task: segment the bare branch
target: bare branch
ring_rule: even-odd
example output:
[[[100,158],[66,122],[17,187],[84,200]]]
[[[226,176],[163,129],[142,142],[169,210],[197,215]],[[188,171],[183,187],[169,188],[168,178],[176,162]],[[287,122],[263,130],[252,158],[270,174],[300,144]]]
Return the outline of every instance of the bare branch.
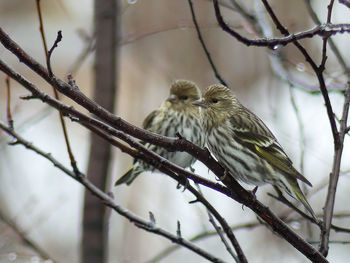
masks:
[[[212,209],[207,208],[208,218],[209,216],[209,221],[213,226],[216,231],[220,237],[226,249],[232,256],[235,260],[237,262],[247,262],[247,260],[243,252],[230,227],[227,223],[225,219],[216,211],[214,207],[212,207]],[[228,244],[224,236],[223,235],[222,229],[217,225],[212,214],[211,210],[212,210],[214,210],[215,216],[221,224],[230,239],[232,244],[235,248],[237,252],[239,259],[237,257],[233,252],[231,248]],[[198,193],[204,198],[203,194],[198,184],[196,184],[196,185],[198,189]]]
[[[207,186],[220,192],[230,197],[230,190],[218,183],[215,183],[207,179],[194,174],[172,163],[160,156],[149,150],[142,144],[134,140],[128,135],[111,127],[100,121],[81,113],[72,107],[63,104],[37,89],[34,85],[22,77],[21,75],[14,72],[10,69],[0,60],[0,69],[10,73],[12,77],[34,94],[33,97],[39,99],[60,111],[65,115],[70,117],[72,121],[78,122],[89,128],[92,125],[104,131],[125,141],[131,146],[136,148],[143,153],[153,158],[155,162],[151,164],[159,169],[163,166],[169,166],[173,171],[178,172],[191,179],[195,182]],[[156,139],[163,138],[167,139],[169,144],[175,144],[177,140],[174,138],[163,137],[138,128],[137,129],[151,136],[155,135]],[[185,143],[188,143],[192,146],[199,148],[183,139]]]
[[[11,136],[16,139],[16,144],[20,144],[24,146],[28,149],[35,152],[49,161],[56,167],[69,176],[83,185],[94,195],[98,198],[102,200],[104,204],[116,211],[119,214],[127,218],[132,222],[138,227],[150,232],[160,235],[170,240],[175,243],[179,244],[185,247],[207,259],[212,262],[223,262],[223,261],[207,252],[181,237],[179,237],[165,230],[160,227],[155,225],[153,221],[148,221],[134,214],[130,211],[124,208],[117,204],[113,198],[109,195],[105,193],[90,182],[88,178],[83,173],[78,176],[67,168],[53,157],[50,153],[47,153],[38,148],[31,143],[27,141],[13,130],[9,128],[3,123],[0,120],[0,129],[1,129]]]
[[[186,187],[186,190],[188,190],[195,195],[197,201],[201,202],[208,210],[208,213],[212,213],[218,221],[219,221],[225,232],[231,241],[236,250],[240,260],[240,262],[247,262],[243,252],[230,227],[226,221],[208,201],[204,197],[199,191],[197,191],[190,185],[185,181],[183,181],[182,177],[177,176],[166,168],[164,167],[158,166],[159,169]],[[132,149],[115,140],[113,137],[107,134],[96,128],[89,123],[82,122],[84,126],[89,129],[93,132],[106,140],[123,151],[135,158],[140,159],[152,165],[156,165],[149,155],[144,155],[139,152]],[[184,176],[179,170],[179,175]],[[170,161],[165,161],[164,164],[169,162]]]
[[[176,250],[182,247],[178,245],[172,245],[162,251],[151,259],[146,262],[149,263],[154,263],[158,262],[166,257]],[[259,221],[250,221],[252,222],[248,222],[236,225],[231,227],[233,231],[242,230],[250,230],[254,228],[263,226],[266,224],[263,224]],[[206,231],[196,235],[189,239],[192,242],[198,242],[206,238],[212,237],[217,235],[217,231]],[[289,218],[284,222],[289,223],[296,222],[305,220],[304,216],[297,218]],[[336,218],[340,218],[349,217],[350,215],[349,213],[338,213],[333,215]],[[340,232],[350,233],[350,229],[345,229],[345,227],[343,232],[340,228],[339,231]],[[318,214],[315,216],[319,217],[322,217],[322,214]],[[335,227],[334,229],[337,233],[338,232]],[[330,243],[332,243],[331,240]]]
[[[333,35],[340,33],[350,33],[350,24],[325,24],[319,25],[311,29],[307,30],[297,33],[293,34],[287,33],[282,33],[285,37],[268,39],[264,38],[258,39],[249,39],[241,35],[237,32],[229,27],[225,22],[220,11],[218,0],[213,0],[215,12],[218,22],[221,28],[228,33],[234,37],[240,42],[248,46],[252,46],[267,47],[274,49],[275,47],[280,45],[284,46],[291,43],[295,43],[296,41],[317,36],[323,37]]]
[[[208,153],[208,151],[199,147],[184,139],[180,139],[164,137],[144,130],[130,124],[118,117],[107,111],[80,92],[61,80],[54,76],[50,78],[46,70],[39,64],[29,56],[0,29],[0,42],[30,68],[40,75],[54,87],[95,115],[115,129],[122,131],[122,134],[126,133],[137,138],[150,143],[164,147],[170,151],[186,151],[202,162],[220,178],[224,177],[223,183],[229,188],[229,193],[223,192],[231,198],[247,206],[260,216],[260,218],[270,225],[273,230],[283,236],[286,240],[307,257],[311,260],[317,260],[320,262],[327,262],[327,260],[316,250],[294,232],[265,206],[257,200],[254,195],[243,188],[234,180],[232,176],[223,176],[225,171]],[[0,69],[18,81],[28,89],[28,82],[18,74],[14,72],[0,60]],[[49,96],[41,92],[40,99],[61,110],[63,109],[61,104],[56,100],[50,99]],[[73,108],[64,109],[73,115]]]

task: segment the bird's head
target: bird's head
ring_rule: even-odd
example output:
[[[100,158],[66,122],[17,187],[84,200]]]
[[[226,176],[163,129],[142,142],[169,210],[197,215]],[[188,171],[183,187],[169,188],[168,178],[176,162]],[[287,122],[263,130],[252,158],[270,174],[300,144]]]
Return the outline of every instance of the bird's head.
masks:
[[[194,101],[193,104],[200,107],[202,112],[217,114],[225,113],[229,114],[233,111],[241,106],[241,105],[235,95],[225,86],[220,84],[216,84],[208,87],[202,95],[202,99]]]
[[[170,107],[179,110],[179,109],[194,108],[192,102],[199,99],[200,97],[200,91],[196,84],[190,81],[186,80],[176,80],[172,85],[170,90],[170,94],[166,101],[170,103]]]

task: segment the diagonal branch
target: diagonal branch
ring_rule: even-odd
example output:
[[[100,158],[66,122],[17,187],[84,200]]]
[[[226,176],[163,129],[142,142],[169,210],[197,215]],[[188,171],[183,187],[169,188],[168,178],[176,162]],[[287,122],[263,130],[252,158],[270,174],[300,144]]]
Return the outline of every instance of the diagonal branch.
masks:
[[[58,90],[69,97],[112,127],[141,140],[164,147],[170,151],[186,151],[205,164],[217,177],[223,178],[223,182],[229,189],[229,193],[225,192],[229,197],[250,208],[275,231],[302,253],[312,261],[327,262],[327,260],[315,249],[292,230],[269,209],[257,200],[254,195],[243,188],[230,176],[224,176],[225,172],[223,168],[211,157],[207,150],[199,147],[184,139],[180,139],[164,137],[144,130],[130,124],[119,117],[112,114],[91,100],[83,94],[58,78],[54,76],[50,78],[47,72],[44,68],[28,55],[0,29],[0,40],[6,48],[12,52],[24,63],[47,81]],[[23,79],[20,75],[13,71],[0,60],[0,69],[18,81],[28,89],[28,82]],[[40,99],[46,102],[50,101],[55,108],[60,109],[60,103],[56,100],[50,99],[48,95],[42,93]],[[73,111],[69,112],[74,116]]]
[[[31,83],[22,77],[20,74],[16,73],[9,68],[0,60],[0,70],[11,73],[9,75],[30,91],[33,95],[29,97],[30,99],[37,98],[63,113],[65,115],[70,117],[72,121],[76,121],[88,128],[91,126],[100,129],[109,134],[121,139],[126,142],[132,147],[136,148],[145,155],[150,156],[154,159],[153,166],[155,166],[159,169],[163,166],[168,167],[176,173],[180,173],[198,183],[204,185],[224,194],[230,197],[231,191],[221,184],[213,182],[205,178],[199,176],[176,165],[170,162],[164,158],[149,150],[142,144],[134,140],[132,137],[125,133],[115,129],[107,125],[101,121],[88,116],[78,111],[73,107],[65,105],[59,101],[56,100],[38,89]],[[158,137],[167,139],[169,144],[173,144],[178,140],[174,138],[163,137],[140,129],[142,131],[152,136],[153,135],[158,139]],[[192,146],[200,148],[188,142]]]
[[[198,254],[212,262],[224,262],[216,257],[210,254],[204,250],[198,247],[192,243],[157,226],[152,221],[148,221],[134,214],[130,211],[124,208],[117,204],[113,198],[109,195],[105,193],[90,182],[88,178],[83,174],[78,175],[78,176],[67,168],[50,154],[45,152],[38,148],[28,141],[22,137],[13,130],[0,121],[0,129],[1,129],[11,136],[17,140],[13,145],[20,144],[24,146],[28,149],[34,152],[43,157],[49,161],[56,167],[69,176],[80,183],[94,195],[98,198],[102,200],[105,205],[112,208],[114,210],[119,214],[127,218],[137,226],[145,230],[162,236],[172,241],[173,242],[183,246]]]
[[[277,217],[265,206],[255,199],[255,197],[249,192],[245,190],[235,181],[228,176],[226,176],[224,182],[231,190],[229,190],[225,187],[214,185],[212,188],[249,207],[256,213],[278,233],[286,239],[290,243],[305,255],[311,259],[316,259],[322,262],[328,262],[315,249],[302,239],[294,232],[282,221]],[[208,154],[207,150],[204,150],[193,144],[183,139],[178,139],[163,137],[143,130],[139,130],[144,134],[146,134],[145,138],[150,138],[159,145],[163,144],[172,150],[183,149],[181,150],[186,150],[207,165],[218,177],[223,177],[225,170]],[[44,93],[36,89],[36,87],[27,81],[21,76],[10,69],[0,60],[0,69],[8,74],[33,93],[34,92],[35,96],[59,110],[62,111],[67,111],[67,115],[71,116],[75,119],[80,121],[84,120],[84,115],[80,114],[72,107],[68,107]],[[111,133],[115,130],[99,121],[98,121],[86,116],[86,120],[97,126],[100,125]],[[198,180],[192,176],[191,179],[204,185],[210,185],[203,179]],[[115,133],[114,131],[113,136],[124,136],[123,139],[126,140],[126,136],[123,132]],[[166,160],[160,156],[161,160],[158,164],[157,169],[160,164],[166,165]],[[80,92],[75,89],[72,89],[76,92]],[[136,141],[134,145],[138,145]],[[159,139],[164,138],[164,140]]]
[[[209,204],[209,206],[206,205],[207,210],[210,223],[211,223],[220,237],[225,246],[228,251],[238,263],[241,263],[248,262],[238,242],[233,233],[233,231],[224,218],[220,215],[216,209]],[[231,249],[228,245],[223,235],[222,234],[222,230],[217,226],[215,221],[213,217],[213,215],[220,223],[230,240],[237,253],[237,256],[233,254],[232,250]],[[199,185],[197,183],[198,193],[200,198],[204,198],[204,197],[201,190]],[[196,198],[200,200],[198,197]]]
[[[179,183],[184,185],[186,189],[190,191],[196,198],[196,200],[202,203],[207,209],[209,213],[214,215],[221,225],[229,238],[232,244],[237,252],[238,257],[241,263],[248,262],[233,232],[231,228],[223,217],[219,213],[207,200],[200,192],[195,189],[187,182],[183,180],[183,176],[187,177],[181,170],[176,172],[181,176],[176,175],[170,170],[167,167],[161,166],[152,160],[153,152],[150,154],[141,154],[140,151],[136,151],[128,147],[114,139],[113,137],[103,132],[90,124],[91,123],[81,122],[84,126],[94,133],[103,138],[113,145],[117,147],[131,156],[137,159],[140,159],[154,166],[158,167],[158,169],[168,175]],[[166,160],[162,163],[164,164],[168,163],[171,168],[173,164]]]

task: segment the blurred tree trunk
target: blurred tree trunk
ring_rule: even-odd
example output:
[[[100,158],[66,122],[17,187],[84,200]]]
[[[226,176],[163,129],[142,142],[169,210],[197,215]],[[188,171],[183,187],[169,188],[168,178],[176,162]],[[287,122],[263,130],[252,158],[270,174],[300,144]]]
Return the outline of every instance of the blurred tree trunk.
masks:
[[[114,102],[116,90],[116,77],[117,71],[116,67],[117,55],[117,42],[119,34],[118,5],[119,0],[105,0],[103,1],[95,0],[94,7],[95,33],[96,40],[95,71],[94,100],[108,110],[113,112],[115,106]],[[99,200],[88,192],[85,192],[85,196],[83,220],[82,249],[81,262],[88,263],[107,262],[108,248],[107,244],[108,238],[108,220],[106,210]],[[101,189],[108,189],[107,182],[107,178],[111,156],[111,149],[109,143],[104,141],[95,134],[91,134],[91,141],[89,162],[87,175],[94,184]]]

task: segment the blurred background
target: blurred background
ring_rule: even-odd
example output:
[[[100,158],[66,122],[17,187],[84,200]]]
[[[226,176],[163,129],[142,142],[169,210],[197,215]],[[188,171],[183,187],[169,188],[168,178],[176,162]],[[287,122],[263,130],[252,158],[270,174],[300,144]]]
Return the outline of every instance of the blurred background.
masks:
[[[309,201],[316,213],[322,213],[327,189],[326,184],[332,166],[333,154],[333,141],[322,95],[309,92],[318,89],[317,80],[299,52],[291,45],[274,50],[245,46],[221,30],[217,24],[212,4],[210,0],[193,0],[195,12],[205,42],[219,72],[244,105],[257,114],[271,129],[294,163],[313,184],[313,188],[309,188]],[[203,91],[208,86],[218,82],[202,48],[195,30],[187,0],[122,0],[120,4],[121,30],[117,71],[118,78],[115,113],[132,124],[141,126],[143,119],[167,97],[171,82],[179,78],[195,81]],[[29,247],[5,221],[11,222],[19,228],[22,235],[27,237],[50,256],[53,262],[80,262],[84,188],[42,158],[20,146],[8,147],[9,137],[0,131],[0,262],[45,262],[38,251]],[[88,52],[84,59],[79,59],[91,42],[94,34],[93,1],[41,0],[46,37],[50,47],[54,41],[58,30],[62,30],[63,38],[52,57],[53,72],[65,80],[68,73],[72,73],[80,90],[90,97],[93,93],[94,52]],[[205,208],[199,204],[188,204],[195,197],[176,188],[177,183],[161,173],[143,173],[131,186],[109,187],[120,204],[146,219],[151,210],[158,225],[176,234],[177,220],[181,222],[182,236],[190,238],[212,229]],[[19,98],[29,92],[11,80],[12,99],[11,103],[15,129],[25,138],[52,155],[69,167],[70,164],[56,111],[37,100],[24,101]],[[111,212],[109,218],[108,262],[148,262],[172,245],[168,240],[139,229],[118,214]],[[35,1],[1,0],[0,5],[0,25],[22,48],[43,64],[45,59],[40,33]],[[305,262],[306,258],[264,226],[244,227],[234,232],[250,262]],[[275,1],[269,1],[280,19],[290,32],[297,32],[314,27],[304,1]],[[333,219],[335,224],[350,228],[348,193],[350,189],[350,157],[349,142],[346,138],[334,213],[342,216]],[[257,221],[256,216],[248,209],[209,189],[202,188],[204,194],[233,227]],[[88,163],[90,141],[88,131],[77,124],[67,121],[73,151],[81,171],[86,172]],[[249,38],[257,37],[258,33],[232,6],[231,1],[223,1],[221,9],[228,24]],[[346,80],[342,69],[329,49],[325,77],[329,89],[342,89]],[[47,93],[52,94],[52,89],[24,66],[1,45],[0,57]],[[133,159],[113,148],[113,161],[108,173],[110,185],[129,168]],[[227,261],[233,261],[218,237],[214,235],[197,242],[199,246]],[[258,15],[266,22],[264,35],[277,35],[259,1],[250,0],[241,3],[248,11]],[[268,186],[258,188],[257,197],[277,214],[288,214],[288,208],[266,195],[274,190]],[[181,247],[158,262],[204,262],[204,259]],[[350,256],[349,244],[331,244],[328,259],[332,262],[342,262]],[[303,237],[311,241],[319,240],[319,229],[295,221],[291,226]],[[302,42],[316,61],[320,63],[322,38],[317,37]],[[336,2],[333,13],[332,23],[350,23],[349,10]],[[0,72],[0,119],[6,122],[6,100],[5,75]],[[333,37],[345,59],[349,65],[349,35]],[[310,1],[321,21],[326,21],[328,1]],[[339,92],[331,92],[330,96],[336,115],[341,116],[343,97]],[[205,166],[198,162],[194,166],[197,174],[214,179]],[[331,231],[331,241],[350,241],[349,235]],[[74,105],[68,98],[61,98],[66,103]],[[299,217],[293,212],[288,217],[293,218]]]

